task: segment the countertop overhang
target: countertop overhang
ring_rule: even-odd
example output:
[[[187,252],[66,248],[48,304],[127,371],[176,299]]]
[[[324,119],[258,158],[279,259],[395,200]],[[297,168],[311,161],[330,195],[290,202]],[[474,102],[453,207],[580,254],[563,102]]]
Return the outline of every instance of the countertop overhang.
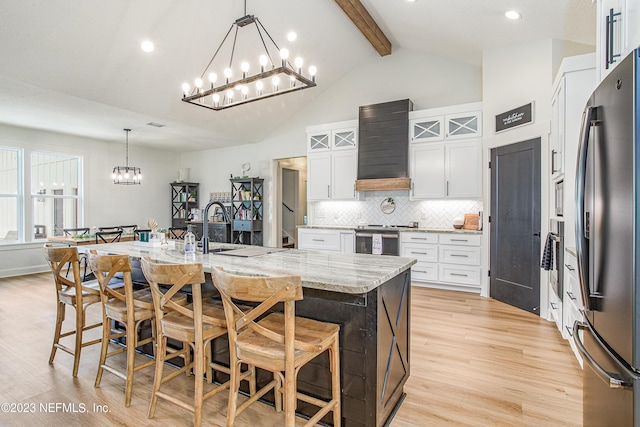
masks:
[[[391,228],[389,229],[397,230],[401,232],[414,232],[437,233],[447,233],[470,234],[483,234],[483,230],[459,229],[450,228],[444,229],[432,228],[410,227],[402,228]],[[296,228],[321,229],[353,230],[358,231],[358,229],[367,228],[367,226],[362,227],[350,225],[301,225]]]
[[[213,266],[218,266],[233,274],[255,276],[301,275],[303,287],[351,294],[365,294],[410,268],[417,262],[415,258],[361,254],[349,254],[345,253],[290,249],[251,257],[226,256],[223,252],[214,252],[220,249],[236,249],[245,248],[250,246],[219,243],[210,243],[210,253],[205,255],[198,253],[194,256],[186,256],[183,251],[179,240],[174,249],[147,248],[135,246],[133,242],[124,242],[82,246],[79,250],[86,252],[94,248],[99,254],[115,254],[128,255],[134,258],[150,257],[153,261],[163,263],[202,263],[205,272],[211,272]]]

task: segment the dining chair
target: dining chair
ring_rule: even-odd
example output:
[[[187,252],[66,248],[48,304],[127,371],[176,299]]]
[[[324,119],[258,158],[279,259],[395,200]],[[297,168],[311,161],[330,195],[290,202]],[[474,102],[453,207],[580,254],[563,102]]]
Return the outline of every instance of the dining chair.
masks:
[[[95,235],[95,240],[96,244],[103,243],[109,243],[120,242],[123,231],[121,229],[119,230],[97,231]]]
[[[199,427],[202,423],[203,401],[229,388],[229,380],[205,392],[204,387],[204,377],[207,373],[207,382],[212,383],[212,369],[231,375],[230,368],[211,361],[211,341],[227,334],[224,308],[221,304],[208,298],[203,299],[201,286],[206,281],[201,264],[159,264],[151,261],[149,257],[143,257],[141,263],[143,271],[150,285],[153,297],[156,318],[157,338],[156,365],[152,396],[148,417],[154,417],[157,400],[161,398],[194,413],[194,426]],[[183,368],[163,377],[164,361],[176,357],[178,353],[168,354],[167,342],[168,338],[189,343],[193,353],[192,361],[186,360]],[[182,372],[188,372],[191,368],[195,377],[195,391],[193,401],[187,402],[169,393],[175,389],[170,386],[161,391],[161,386]],[[236,373],[236,381],[248,380],[251,395],[255,395],[255,369],[250,367],[245,371]],[[183,307],[174,300],[181,292],[191,290],[192,303]],[[160,292],[160,285],[171,286],[165,293]]]
[[[88,256],[89,264],[99,283],[100,294],[102,302],[103,326],[102,343],[96,378],[94,386],[99,388],[103,373],[107,371],[125,380],[125,406],[129,407],[131,403],[134,377],[135,372],[155,364],[154,359],[135,365],[136,348],[152,342],[154,355],[156,331],[154,317],[155,317],[152,294],[149,288],[134,290],[131,273],[133,269],[129,255],[98,255],[95,250],[91,250]],[[118,355],[126,351],[126,366],[124,370],[120,369],[118,363],[107,364],[107,359]],[[151,336],[140,340],[139,331],[141,324],[146,321],[151,321]],[[109,342],[125,337],[126,345],[109,353]],[[108,285],[117,275],[121,276],[125,285],[120,288],[113,288]],[[176,302],[182,305],[186,304],[187,297],[182,294]]]
[[[284,397],[285,427],[294,427],[297,399],[321,408],[303,425],[308,426],[316,425],[328,412],[333,412],[333,426],[341,426],[340,398],[339,325],[295,316],[295,302],[304,299],[300,276],[261,277],[257,276],[241,276],[230,274],[215,266],[212,273],[214,284],[221,295],[227,322],[230,356],[231,382],[227,416],[227,426],[233,426],[236,416],[268,391],[274,389],[276,411],[281,411]],[[331,399],[327,401],[297,391],[296,379],[301,367],[327,350],[329,354],[329,366],[331,373]],[[239,381],[239,371],[242,363],[273,372],[274,378],[238,407]],[[258,305],[249,309],[239,306],[237,301],[244,301]],[[277,303],[283,303],[284,313],[273,312]]]
[[[184,238],[187,232],[187,227],[170,227],[169,230],[169,238],[172,239],[184,240]]]
[[[128,234],[126,235],[134,234],[137,229],[137,225],[121,225],[116,227],[120,229],[123,231],[123,234]]]
[[[49,364],[53,363],[58,348],[74,357],[72,376],[77,376],[82,348],[102,342],[100,338],[83,343],[83,332],[101,326],[103,322],[99,322],[89,325],[85,324],[87,307],[101,301],[100,297],[99,284],[96,280],[85,282],[81,281],[78,252],[76,247],[54,247],[48,242],[44,247],[44,255],[51,269],[56,289],[57,312],[54,337],[49,360]],[[62,326],[65,319],[66,305],[75,308],[75,329],[62,333]],[[71,348],[60,343],[61,339],[75,334],[75,345]],[[62,272],[66,264],[70,264],[73,272],[73,278],[67,278]]]
[[[90,228],[88,227],[83,227],[79,228],[64,228],[62,233],[66,236],[67,236],[88,235],[90,232]]]

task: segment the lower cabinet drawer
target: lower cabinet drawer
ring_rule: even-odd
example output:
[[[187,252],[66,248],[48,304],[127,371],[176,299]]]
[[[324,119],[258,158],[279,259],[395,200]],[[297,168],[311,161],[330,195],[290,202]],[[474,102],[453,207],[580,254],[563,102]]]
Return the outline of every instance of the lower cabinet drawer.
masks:
[[[418,262],[422,261],[427,262],[438,262],[438,245],[418,244],[407,244],[403,243],[402,245],[401,256],[406,257],[416,258]]]
[[[439,281],[448,283],[475,286],[480,286],[480,267],[476,267],[444,264],[440,263],[439,266]]]
[[[419,281],[424,281],[433,282],[438,281],[438,264],[434,264],[422,262],[417,262],[411,269],[412,280]]]
[[[333,251],[341,251],[341,236],[339,230],[314,230],[298,229],[298,240],[299,238],[298,247],[301,249],[315,249]]]
[[[481,255],[480,247],[471,247],[449,246],[439,246],[439,261],[442,262],[454,264],[469,265],[480,266],[480,253]]]

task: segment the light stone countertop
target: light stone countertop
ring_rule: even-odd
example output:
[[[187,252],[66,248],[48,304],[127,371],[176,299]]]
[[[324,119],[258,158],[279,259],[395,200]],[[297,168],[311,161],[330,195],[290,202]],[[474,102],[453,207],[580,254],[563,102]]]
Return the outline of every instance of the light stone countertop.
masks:
[[[445,229],[431,228],[412,228],[406,227],[408,228],[400,228],[399,231],[402,232],[415,232],[438,233],[446,233],[469,234],[483,234],[483,230],[470,230],[449,228]],[[359,226],[349,225],[303,225],[296,228],[321,229],[353,230],[358,231]],[[364,226],[363,228],[368,228]]]
[[[417,262],[415,258],[361,254],[288,249],[275,252],[251,257],[226,256],[220,253],[210,253],[206,255],[198,253],[192,258],[183,255],[181,242],[177,241],[175,249],[165,249],[134,246],[134,242],[124,242],[82,246],[79,250],[83,252],[94,249],[100,254],[122,254],[137,258],[148,256],[156,262],[173,263],[202,263],[205,272],[212,272],[212,266],[219,266],[232,274],[277,276],[282,275],[300,275],[303,287],[352,294],[362,294],[370,291],[408,269]],[[251,247],[247,246],[219,243],[210,243],[210,251],[220,248],[237,249]]]

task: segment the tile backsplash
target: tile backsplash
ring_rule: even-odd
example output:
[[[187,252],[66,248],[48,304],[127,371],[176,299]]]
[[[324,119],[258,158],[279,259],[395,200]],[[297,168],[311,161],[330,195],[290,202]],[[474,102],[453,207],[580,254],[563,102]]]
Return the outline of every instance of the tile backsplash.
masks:
[[[407,191],[376,191],[374,192],[365,192],[361,201],[332,201],[310,202],[309,209],[311,216],[309,224],[314,225],[348,225],[369,224],[392,225],[406,225],[410,222],[417,221],[420,227],[445,229],[452,228],[453,220],[458,217],[464,217],[464,213],[477,213],[483,210],[483,204],[481,200],[443,200],[411,201]],[[388,199],[392,198],[395,204],[395,210],[390,213],[383,213],[380,205]]]

